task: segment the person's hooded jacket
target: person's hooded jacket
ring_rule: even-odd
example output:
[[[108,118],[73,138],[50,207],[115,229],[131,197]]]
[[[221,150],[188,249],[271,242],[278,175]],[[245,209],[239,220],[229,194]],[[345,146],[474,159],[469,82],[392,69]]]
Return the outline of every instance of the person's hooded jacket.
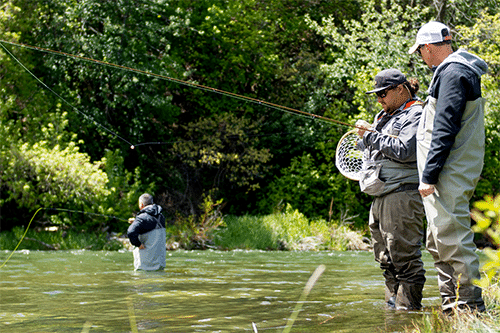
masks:
[[[129,226],[127,233],[129,239],[132,245],[138,247],[143,243],[139,240],[139,236],[157,228],[165,228],[165,218],[162,214],[162,209],[158,204],[153,204],[145,207],[139,212],[135,218],[134,222]]]
[[[434,74],[428,92],[430,96],[436,99],[436,103],[435,108],[436,112],[433,120],[432,137],[432,141],[430,146],[422,175],[421,181],[428,184],[437,184],[439,175],[449,155],[457,135],[462,128],[463,124],[463,116],[468,102],[474,101],[481,97],[481,75],[485,74],[488,67],[485,61],[478,57],[464,50],[460,49],[450,55],[438,66],[433,68]]]

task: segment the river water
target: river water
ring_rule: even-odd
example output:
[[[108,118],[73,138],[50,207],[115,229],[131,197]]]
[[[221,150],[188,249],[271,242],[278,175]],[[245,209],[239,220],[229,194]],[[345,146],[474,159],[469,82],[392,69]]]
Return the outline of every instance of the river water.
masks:
[[[133,272],[132,252],[78,251],[18,251],[0,270],[0,329],[1,333],[14,332],[246,332],[283,332],[287,324],[292,324],[292,313],[299,310],[290,332],[399,332],[440,304],[435,273],[430,255],[424,251],[424,260],[427,273],[427,283],[424,289],[423,311],[405,312],[385,310],[383,298],[384,287],[382,275],[370,252],[329,252],[197,251],[176,251],[167,253],[167,268],[162,272]],[[326,267],[308,295],[303,293],[305,285],[316,268],[322,264]],[[4,263],[10,252],[1,252],[0,263]]]

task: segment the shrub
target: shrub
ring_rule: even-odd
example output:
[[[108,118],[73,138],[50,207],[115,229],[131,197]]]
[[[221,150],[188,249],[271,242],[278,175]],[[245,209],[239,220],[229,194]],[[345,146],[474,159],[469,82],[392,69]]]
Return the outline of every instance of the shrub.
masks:
[[[288,204],[283,212],[278,212],[268,215],[259,217],[246,215],[241,217],[229,216],[224,219],[225,226],[216,231],[214,239],[214,244],[225,249],[232,249],[236,248],[270,250],[333,250],[366,249],[366,245],[362,241],[362,237],[359,232],[352,231],[346,225],[338,224],[329,224],[324,220],[309,220],[301,213],[293,208]]]

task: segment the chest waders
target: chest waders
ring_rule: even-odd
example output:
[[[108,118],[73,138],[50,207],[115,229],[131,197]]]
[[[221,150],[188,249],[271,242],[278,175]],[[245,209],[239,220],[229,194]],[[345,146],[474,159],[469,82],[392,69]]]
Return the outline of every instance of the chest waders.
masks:
[[[133,249],[134,265],[135,270],[160,270],[165,268],[166,264],[166,230],[158,221],[156,227],[156,228],[146,233],[139,235],[139,239],[146,248],[141,250],[137,247]]]
[[[370,161],[381,167],[380,174],[383,180],[381,194],[375,195],[370,209],[369,222],[375,260],[380,264],[385,281],[385,301],[388,308],[402,310],[417,310],[421,309],[422,291],[426,280],[424,266],[421,256],[421,250],[423,235],[423,219],[425,215],[421,197],[418,191],[418,175],[416,162],[404,163],[393,161],[385,157],[375,160],[371,148],[367,147],[370,154]],[[377,124],[377,130],[387,134],[400,135],[403,129],[402,124],[411,124],[410,130],[403,134],[413,143],[412,156],[415,161],[415,138],[420,112],[419,106],[418,115],[408,112],[399,114],[399,118],[394,117],[382,124]],[[404,110],[418,102],[414,101],[405,105]]]
[[[479,271],[479,262],[471,228],[469,203],[479,179],[483,166],[485,146],[484,119],[484,98],[479,98],[474,101],[467,102],[461,123],[461,127],[438,179],[435,192],[423,199],[428,224],[427,237],[427,249],[432,254],[438,274],[438,284],[442,300],[443,311],[450,310],[455,307],[484,310],[484,303],[481,297],[481,289],[473,285],[473,281],[480,278]],[[431,145],[434,120],[437,100],[431,96],[427,98],[417,133],[417,159],[420,178],[424,170]],[[457,290],[458,281],[460,286],[457,298]]]

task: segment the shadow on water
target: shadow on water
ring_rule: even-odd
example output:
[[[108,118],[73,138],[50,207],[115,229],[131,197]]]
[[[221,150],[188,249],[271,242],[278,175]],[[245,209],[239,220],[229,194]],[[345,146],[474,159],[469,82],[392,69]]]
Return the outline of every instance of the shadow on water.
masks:
[[[260,332],[282,332],[296,306],[310,276],[319,265],[325,265],[326,269],[303,302],[290,332],[400,332],[413,321],[420,320],[423,312],[401,312],[384,309],[382,275],[370,252],[302,252],[220,251],[178,251],[168,253],[167,269],[162,272],[133,272],[132,267],[132,254],[128,252],[94,252],[90,251],[38,252],[19,251],[0,271],[0,332],[224,332],[253,331],[252,322]],[[424,258],[428,278],[424,293],[424,310],[439,304],[435,274],[430,257],[425,253]],[[5,259],[9,253],[0,253],[0,261]]]

